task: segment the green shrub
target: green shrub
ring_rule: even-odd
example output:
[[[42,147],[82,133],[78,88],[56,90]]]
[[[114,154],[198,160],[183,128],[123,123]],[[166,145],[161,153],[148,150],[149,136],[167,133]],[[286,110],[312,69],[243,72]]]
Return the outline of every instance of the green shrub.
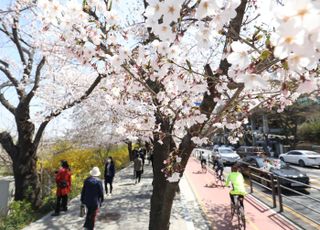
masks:
[[[312,120],[305,122],[300,126],[299,127],[298,133],[301,140],[317,143],[320,143],[320,119],[312,119]]]
[[[30,203],[26,201],[13,201],[10,206],[10,212],[7,217],[3,218],[0,223],[0,230],[15,230],[20,229],[27,225],[29,223],[35,220],[35,213],[32,208]]]

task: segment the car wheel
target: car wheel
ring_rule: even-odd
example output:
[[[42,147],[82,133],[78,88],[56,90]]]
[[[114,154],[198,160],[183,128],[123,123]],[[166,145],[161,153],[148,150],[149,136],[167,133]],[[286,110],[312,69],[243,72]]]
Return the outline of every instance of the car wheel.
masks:
[[[299,160],[298,164],[299,162],[299,166],[304,167],[305,166],[305,162],[303,160]]]
[[[285,162],[284,158],[282,157],[280,157],[280,160],[284,162]]]

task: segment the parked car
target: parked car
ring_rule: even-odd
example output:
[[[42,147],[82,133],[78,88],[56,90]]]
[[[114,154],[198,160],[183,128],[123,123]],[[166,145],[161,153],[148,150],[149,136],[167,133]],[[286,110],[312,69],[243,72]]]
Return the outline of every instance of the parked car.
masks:
[[[306,166],[320,166],[320,154],[316,152],[307,150],[293,150],[283,154],[280,154],[279,158],[283,161],[289,163],[298,164],[303,167]]]
[[[260,177],[253,177],[251,178],[257,181],[266,186],[271,187],[271,184],[262,178],[267,178],[265,179],[270,180],[270,176],[263,171],[270,171],[273,175],[278,176],[284,178],[290,179],[291,180],[281,179],[280,178],[280,182],[283,186],[295,188],[307,188],[309,184],[309,178],[306,173],[302,172],[299,170],[290,166],[284,162],[279,159],[277,163],[275,159],[269,159],[271,162],[271,166],[268,170],[264,161],[265,159],[258,156],[249,156],[240,160],[239,163],[242,173],[246,176],[248,176],[250,172],[249,166],[259,169],[253,172]]]
[[[261,154],[265,154],[264,153],[263,147],[253,146],[240,146],[236,151],[239,156],[241,157],[252,156],[256,156]]]
[[[192,152],[192,155],[198,159],[201,160],[202,156],[203,157],[207,160],[208,164],[210,160],[211,160],[213,152],[211,150],[202,148],[194,148]]]
[[[215,157],[219,155],[223,161],[225,163],[223,164],[230,165],[235,164],[240,158],[240,157],[232,148],[228,147],[217,147],[219,148],[215,148],[213,152],[213,156]]]

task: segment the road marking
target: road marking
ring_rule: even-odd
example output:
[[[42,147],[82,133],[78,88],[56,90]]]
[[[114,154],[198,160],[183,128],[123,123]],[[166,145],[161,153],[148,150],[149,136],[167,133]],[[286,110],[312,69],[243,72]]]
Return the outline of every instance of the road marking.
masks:
[[[314,227],[319,228],[319,225],[316,224],[307,218],[296,212],[285,204],[283,202],[283,209],[288,212],[295,216],[304,222]],[[263,197],[272,202],[272,199],[262,192],[255,190],[256,193],[262,194]]]
[[[257,198],[252,195],[253,194],[250,194],[246,195],[252,198],[250,199],[252,199],[256,202],[263,207],[267,209],[273,213],[278,217],[285,221],[291,225],[297,229],[295,230],[302,230],[302,228],[298,226],[296,225],[298,224],[296,224],[286,217],[272,209],[267,205],[261,201]]]

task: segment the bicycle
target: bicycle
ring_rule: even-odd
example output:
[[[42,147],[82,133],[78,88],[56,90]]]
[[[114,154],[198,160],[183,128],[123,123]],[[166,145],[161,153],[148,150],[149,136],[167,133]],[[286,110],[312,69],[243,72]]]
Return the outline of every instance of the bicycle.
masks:
[[[216,169],[214,170],[215,172],[215,184],[218,186],[219,183],[221,187],[223,187],[225,183],[225,179],[223,173],[224,172]]]
[[[205,162],[201,162],[201,165],[202,173],[207,173],[207,167]]]
[[[245,230],[246,228],[246,223],[244,209],[241,205],[241,203],[240,199],[244,199],[244,197],[242,196],[237,195],[233,195],[233,198],[235,202],[235,204],[231,203],[231,218],[232,220],[235,213],[237,215],[238,227],[239,230]],[[243,203],[243,200],[242,201]]]

